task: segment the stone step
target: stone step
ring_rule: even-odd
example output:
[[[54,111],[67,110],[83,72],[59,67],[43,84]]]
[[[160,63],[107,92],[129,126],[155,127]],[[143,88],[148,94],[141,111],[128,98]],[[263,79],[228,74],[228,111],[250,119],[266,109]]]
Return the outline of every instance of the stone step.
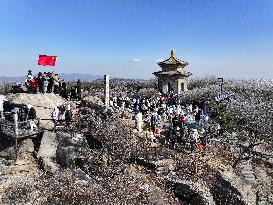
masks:
[[[255,180],[255,175],[253,174],[243,174],[244,178],[254,178]]]
[[[254,177],[254,173],[252,172],[242,172],[243,175],[253,175]]]
[[[258,205],[267,205],[268,204],[267,201],[267,197],[260,197],[259,195],[258,201]]]
[[[246,178],[243,180],[250,182],[254,182],[257,181],[253,178]]]
[[[252,170],[248,170],[244,169],[240,172],[243,174],[251,174],[249,173],[254,174],[254,171]]]
[[[251,165],[249,161],[241,161],[240,165],[241,163],[241,166]]]
[[[249,172],[253,172],[253,169],[251,168],[243,168],[242,171]]]
[[[242,168],[242,172],[254,172],[252,168]]]
[[[239,167],[243,170],[253,170],[252,166],[246,165],[245,166],[241,166]]]
[[[251,168],[252,170],[252,165],[248,164],[244,164],[240,166],[243,168]]]
[[[254,173],[252,172],[242,172],[242,175],[245,176],[254,176],[255,177]]]

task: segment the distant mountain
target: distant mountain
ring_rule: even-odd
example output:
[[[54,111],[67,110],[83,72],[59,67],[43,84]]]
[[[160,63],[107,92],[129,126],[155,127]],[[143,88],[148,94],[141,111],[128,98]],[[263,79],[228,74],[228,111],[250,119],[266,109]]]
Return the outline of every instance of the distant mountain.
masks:
[[[96,80],[100,78],[102,78],[102,76],[98,76],[87,74],[71,73],[73,74],[59,74],[60,77],[66,81],[77,81],[79,78],[82,81],[92,81]],[[5,83],[20,82],[24,82],[26,78],[26,76],[14,77],[10,77],[0,76],[0,83]]]
[[[66,81],[77,81],[79,79],[82,81],[93,81],[98,79],[102,77],[101,76],[97,76],[88,74],[83,74],[75,73],[69,74],[65,74],[61,73],[63,74],[59,74],[60,77]]]
[[[20,82],[24,82],[26,78],[27,77],[22,76],[18,77],[10,77],[0,76],[0,83],[5,83]]]

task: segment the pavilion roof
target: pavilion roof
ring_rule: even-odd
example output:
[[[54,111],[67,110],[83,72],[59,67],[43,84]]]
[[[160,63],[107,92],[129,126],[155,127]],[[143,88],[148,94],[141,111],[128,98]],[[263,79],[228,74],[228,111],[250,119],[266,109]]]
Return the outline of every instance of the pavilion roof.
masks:
[[[187,71],[181,71],[173,70],[171,71],[161,71],[155,72],[152,74],[157,75],[162,75],[160,76],[164,75],[168,75],[169,76],[174,75],[185,76],[187,77],[193,74]]]
[[[181,60],[172,56],[166,60],[163,61],[158,63],[159,66],[164,65],[180,65],[184,66],[184,67],[188,65],[188,62]]]

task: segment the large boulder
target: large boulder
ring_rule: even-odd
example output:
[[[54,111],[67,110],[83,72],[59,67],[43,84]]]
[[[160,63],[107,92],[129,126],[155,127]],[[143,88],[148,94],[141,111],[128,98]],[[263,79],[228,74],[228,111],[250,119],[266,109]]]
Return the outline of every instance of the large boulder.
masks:
[[[67,105],[69,104],[71,108],[71,109],[75,109],[76,107],[75,103],[68,101],[60,96],[52,93],[40,94],[34,94],[20,93],[18,94],[11,94],[7,96],[8,101],[12,103],[13,104],[27,105],[31,105],[35,108],[37,116],[37,118],[42,119],[52,119],[52,113],[55,106]],[[53,129],[54,125],[53,121],[47,120],[41,120],[40,125],[40,127],[48,129]]]
[[[58,168],[57,164],[55,163],[57,147],[58,143],[56,139],[56,134],[53,132],[44,131],[43,138],[42,137],[40,148],[38,152],[37,156],[43,169],[47,171],[52,172],[56,171]]]
[[[176,197],[183,203],[195,205],[195,204],[202,205],[215,205],[215,202],[212,193],[211,193],[209,188],[204,181],[192,182],[194,181],[184,180],[180,179],[174,176],[168,175],[165,179],[169,187],[170,185],[174,192]]]
[[[82,98],[82,101],[83,105],[91,108],[99,108],[103,107],[104,104],[102,100],[97,96],[87,95],[89,96],[84,96],[86,97]]]

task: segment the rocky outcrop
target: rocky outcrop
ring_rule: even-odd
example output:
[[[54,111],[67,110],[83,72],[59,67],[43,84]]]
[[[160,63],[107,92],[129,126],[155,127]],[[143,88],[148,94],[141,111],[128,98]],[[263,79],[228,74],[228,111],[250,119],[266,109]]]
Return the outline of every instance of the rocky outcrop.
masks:
[[[75,103],[66,100],[60,96],[52,93],[40,94],[31,94],[21,93],[17,94],[11,94],[7,96],[8,101],[13,104],[27,105],[31,105],[35,108],[37,116],[37,118],[42,119],[52,119],[52,113],[55,106],[65,105],[69,104],[71,108],[71,109],[75,109],[76,107]],[[41,128],[51,129],[54,127],[54,123],[50,121],[43,120],[39,123]]]
[[[177,176],[171,176],[171,175],[164,178],[167,182],[168,186],[172,188],[175,195],[180,201],[190,205],[197,205],[195,204],[202,205],[215,205],[214,199],[213,196],[205,182],[201,181],[195,182],[187,180],[183,180],[176,177]]]

